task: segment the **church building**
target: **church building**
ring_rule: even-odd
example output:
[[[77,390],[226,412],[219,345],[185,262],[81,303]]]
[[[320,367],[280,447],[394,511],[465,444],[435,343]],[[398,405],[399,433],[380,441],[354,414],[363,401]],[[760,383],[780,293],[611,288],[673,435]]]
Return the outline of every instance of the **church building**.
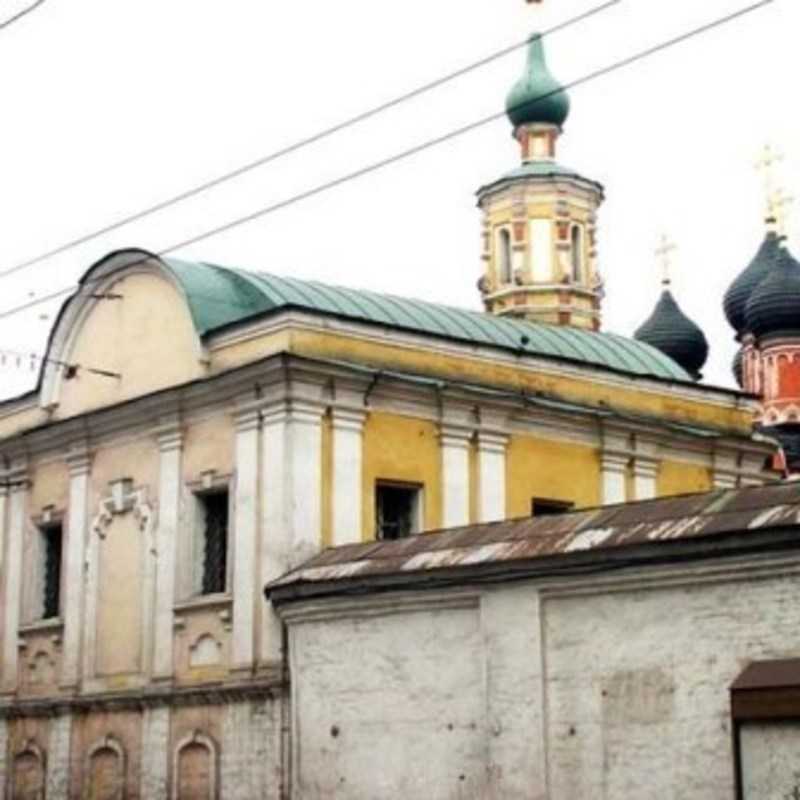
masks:
[[[700,383],[702,345],[694,335],[675,348],[672,336],[686,333],[668,295],[656,320],[635,339],[602,330],[603,283],[598,260],[601,185],[556,160],[570,102],[546,66],[541,37],[532,37],[527,67],[508,97],[508,113],[521,156],[518,166],[477,191],[483,236],[478,311],[296,279],[269,262],[267,272],[159,257],[140,249],[114,251],[88,269],[54,325],[37,389],[0,405],[0,798],[284,798],[291,750],[284,630],[262,588],[327,547],[406,539],[439,529],[759,483],[768,478],[776,443],[752,428],[761,407],[751,395]],[[787,341],[770,305],[786,291],[764,282],[747,304],[753,323],[744,336],[746,375],[755,375],[755,359],[780,366]],[[790,406],[764,425],[795,425]]]

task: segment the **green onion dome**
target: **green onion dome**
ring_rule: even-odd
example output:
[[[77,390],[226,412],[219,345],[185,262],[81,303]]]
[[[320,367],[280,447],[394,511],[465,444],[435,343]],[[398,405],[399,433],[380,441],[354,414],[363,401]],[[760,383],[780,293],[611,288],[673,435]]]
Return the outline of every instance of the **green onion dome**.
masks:
[[[780,247],[779,252],[768,275],[761,281],[751,294],[746,306],[745,321],[747,330],[759,337],[782,334],[800,334],[800,264],[784,247]]]
[[[752,293],[770,271],[772,265],[780,254],[780,239],[777,233],[770,230],[757,253],[745,270],[737,277],[725,293],[723,305],[725,314],[729,323],[739,335],[746,333],[746,307]]]
[[[665,288],[652,314],[639,328],[635,333],[635,338],[658,349],[677,363],[696,379],[700,379],[700,371],[708,359],[709,348],[706,338],[701,329],[683,313],[669,290]]]
[[[744,353],[742,348],[739,348],[734,357],[732,364],[732,372],[737,385],[741,388],[744,384],[744,376],[743,361]]]
[[[529,39],[528,60],[525,72],[509,92],[506,102],[506,108],[508,116],[515,127],[526,124],[541,123],[556,125],[561,128],[568,116],[570,107],[570,100],[562,85],[556,80],[547,67],[541,34],[535,34]]]

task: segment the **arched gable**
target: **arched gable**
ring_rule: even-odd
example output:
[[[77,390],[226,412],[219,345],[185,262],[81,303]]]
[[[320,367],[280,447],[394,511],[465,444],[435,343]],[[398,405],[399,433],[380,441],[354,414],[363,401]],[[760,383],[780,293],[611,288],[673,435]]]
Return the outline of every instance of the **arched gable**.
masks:
[[[71,417],[89,410],[111,405],[202,377],[206,370],[205,351],[194,325],[185,292],[168,265],[155,256],[142,250],[127,250],[113,253],[94,265],[81,279],[78,290],[63,308],[51,335],[40,391],[40,405],[56,418]]]

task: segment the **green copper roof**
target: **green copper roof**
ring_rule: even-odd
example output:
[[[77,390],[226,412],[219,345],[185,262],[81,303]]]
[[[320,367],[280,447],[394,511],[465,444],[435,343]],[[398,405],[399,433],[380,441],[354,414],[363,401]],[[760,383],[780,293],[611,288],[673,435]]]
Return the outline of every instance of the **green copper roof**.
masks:
[[[316,282],[221,267],[203,263],[189,263],[170,258],[164,260],[184,289],[196,329],[202,335],[268,313],[293,308],[465,342],[603,367],[619,371],[671,380],[688,381],[690,376],[668,357],[649,345],[617,335],[535,323],[366,291],[330,286]]]
[[[556,178],[574,179],[589,184],[602,193],[604,189],[601,183],[582,176],[579,172],[569,167],[554,161],[531,161],[523,164],[506,173],[491,183],[483,186],[477,191],[478,196],[491,189],[498,187],[502,184],[533,178],[549,179]]]
[[[569,114],[570,104],[569,98],[562,86],[552,75],[547,67],[541,34],[534,34],[530,39],[527,65],[524,73],[511,89],[506,101],[507,114],[515,127],[531,123],[547,123],[561,127]]]

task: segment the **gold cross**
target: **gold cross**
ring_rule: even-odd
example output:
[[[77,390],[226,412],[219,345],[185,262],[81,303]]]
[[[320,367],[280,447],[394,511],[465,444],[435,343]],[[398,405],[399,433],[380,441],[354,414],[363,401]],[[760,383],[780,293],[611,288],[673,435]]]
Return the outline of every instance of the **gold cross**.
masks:
[[[775,191],[776,177],[776,165],[783,161],[784,157],[782,153],[775,149],[769,142],[764,148],[761,155],[754,165],[758,171],[763,173],[764,179],[764,185],[767,202],[768,214],[771,218],[773,210],[772,204]]]
[[[774,219],[777,231],[780,236],[785,238],[787,234],[788,222],[788,209],[794,202],[795,198],[787,193],[782,187],[778,187],[771,192],[768,197],[768,206],[770,218]]]
[[[672,263],[671,254],[678,249],[676,244],[670,240],[666,234],[663,234],[661,238],[660,243],[655,252],[656,257],[660,262],[662,273],[662,285],[666,287],[670,285],[671,281],[670,275]]]

